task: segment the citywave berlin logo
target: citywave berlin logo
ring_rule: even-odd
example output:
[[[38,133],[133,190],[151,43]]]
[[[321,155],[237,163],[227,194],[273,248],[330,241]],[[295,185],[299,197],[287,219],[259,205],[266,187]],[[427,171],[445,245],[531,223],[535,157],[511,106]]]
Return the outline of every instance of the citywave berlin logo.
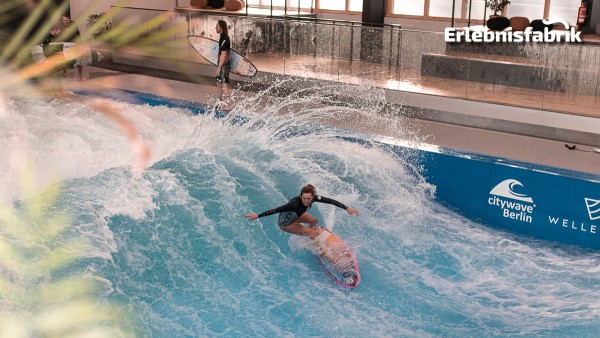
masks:
[[[515,187],[523,187],[523,184],[516,180],[512,179],[508,179],[499,183],[490,191],[490,195],[494,195],[488,198],[488,204],[494,206],[499,207],[502,211],[502,217],[528,223],[532,223],[533,218],[532,216],[535,205],[531,197],[521,193],[515,192]]]
[[[543,32],[539,31],[533,31],[532,27],[528,27],[523,31],[495,31],[489,30],[485,31],[477,30],[472,31],[468,28],[457,30],[456,28],[450,27],[445,29],[445,42],[536,42],[576,42],[581,43],[581,31],[576,31],[575,27],[571,27],[564,19],[551,19],[542,21],[544,25],[561,24],[565,27],[565,31],[549,31],[547,26]]]

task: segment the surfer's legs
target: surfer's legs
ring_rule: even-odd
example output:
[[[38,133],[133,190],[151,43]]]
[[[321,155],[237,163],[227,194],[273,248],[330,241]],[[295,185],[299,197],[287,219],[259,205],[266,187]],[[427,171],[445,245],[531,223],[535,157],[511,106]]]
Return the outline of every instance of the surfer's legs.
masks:
[[[313,216],[307,213],[304,213],[299,217],[295,219],[292,223],[286,226],[279,226],[281,230],[298,235],[303,236],[309,236],[312,240],[318,235],[320,231],[316,227],[318,220]],[[301,223],[305,223],[309,224],[309,228],[305,226]]]
[[[220,90],[220,101],[224,101],[228,99],[230,95],[229,82],[229,77],[231,65],[230,62],[226,62],[228,63],[223,64],[221,68],[220,73],[217,77],[217,86]]]
[[[231,95],[230,92],[229,84],[225,82],[217,82],[217,87],[219,88],[220,94],[220,100],[223,101],[227,100],[230,96]]]
[[[317,230],[312,228],[307,227],[300,223],[293,223],[287,226],[280,226],[280,229],[286,232],[288,232],[297,235],[304,236],[308,236],[312,239],[314,239],[318,234]]]
[[[82,65],[76,65],[77,71],[79,76],[79,80],[81,81],[85,80],[83,78],[83,70]]]
[[[313,216],[305,212],[297,218],[294,222],[301,223],[307,223],[312,228],[316,227],[318,220]]]

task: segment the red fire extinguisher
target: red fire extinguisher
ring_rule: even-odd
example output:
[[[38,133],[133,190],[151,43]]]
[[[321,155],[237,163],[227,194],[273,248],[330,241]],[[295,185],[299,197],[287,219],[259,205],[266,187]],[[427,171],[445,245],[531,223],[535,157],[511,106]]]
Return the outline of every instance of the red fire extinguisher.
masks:
[[[579,8],[578,13],[577,24],[578,26],[583,25],[585,24],[587,17],[588,14],[587,13],[588,1],[585,0],[581,2],[581,6]]]

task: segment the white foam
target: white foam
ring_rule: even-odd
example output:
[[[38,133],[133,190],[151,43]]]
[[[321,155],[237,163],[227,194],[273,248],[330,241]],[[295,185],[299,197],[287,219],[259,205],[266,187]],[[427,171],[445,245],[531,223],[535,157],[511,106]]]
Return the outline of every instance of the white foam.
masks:
[[[0,169],[3,173],[0,183],[0,200],[12,199],[20,195],[17,178],[23,166],[18,163],[32,162],[41,187],[55,182],[78,177],[91,177],[106,169],[131,165],[134,160],[130,143],[125,134],[113,121],[81,102],[57,100],[45,101],[17,99],[8,99],[8,103],[3,100],[0,106],[2,119],[0,126],[2,132],[0,136],[0,157],[14,159],[9,162],[5,161],[0,162]],[[121,113],[138,131],[142,139],[152,147],[153,156],[149,164],[173,154],[181,150],[192,133],[195,126],[193,119],[184,110],[135,105],[111,102],[110,107]]]

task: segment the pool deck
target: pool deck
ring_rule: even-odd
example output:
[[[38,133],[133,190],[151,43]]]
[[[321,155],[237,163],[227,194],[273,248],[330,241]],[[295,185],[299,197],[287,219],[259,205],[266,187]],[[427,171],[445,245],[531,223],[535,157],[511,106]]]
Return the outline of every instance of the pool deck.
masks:
[[[593,146],[577,145],[578,150],[569,150],[562,141],[519,135],[420,119],[414,119],[403,117],[412,130],[426,143],[454,149],[566,169],[600,175],[600,155]],[[215,103],[218,93],[212,78],[206,77],[200,84],[139,74],[121,72],[104,68],[84,67],[84,73],[89,79],[84,82],[75,81],[70,70],[68,78],[63,81],[64,87],[71,90],[84,89],[92,89],[99,90],[108,88],[123,89],[204,103]],[[360,121],[329,121],[331,125],[377,135],[402,138],[401,132],[396,133],[393,129],[358,120]],[[445,97],[429,96],[427,103],[431,105],[447,105]],[[252,92],[235,91],[235,96],[254,96]],[[501,109],[519,109],[500,105],[494,105]]]

